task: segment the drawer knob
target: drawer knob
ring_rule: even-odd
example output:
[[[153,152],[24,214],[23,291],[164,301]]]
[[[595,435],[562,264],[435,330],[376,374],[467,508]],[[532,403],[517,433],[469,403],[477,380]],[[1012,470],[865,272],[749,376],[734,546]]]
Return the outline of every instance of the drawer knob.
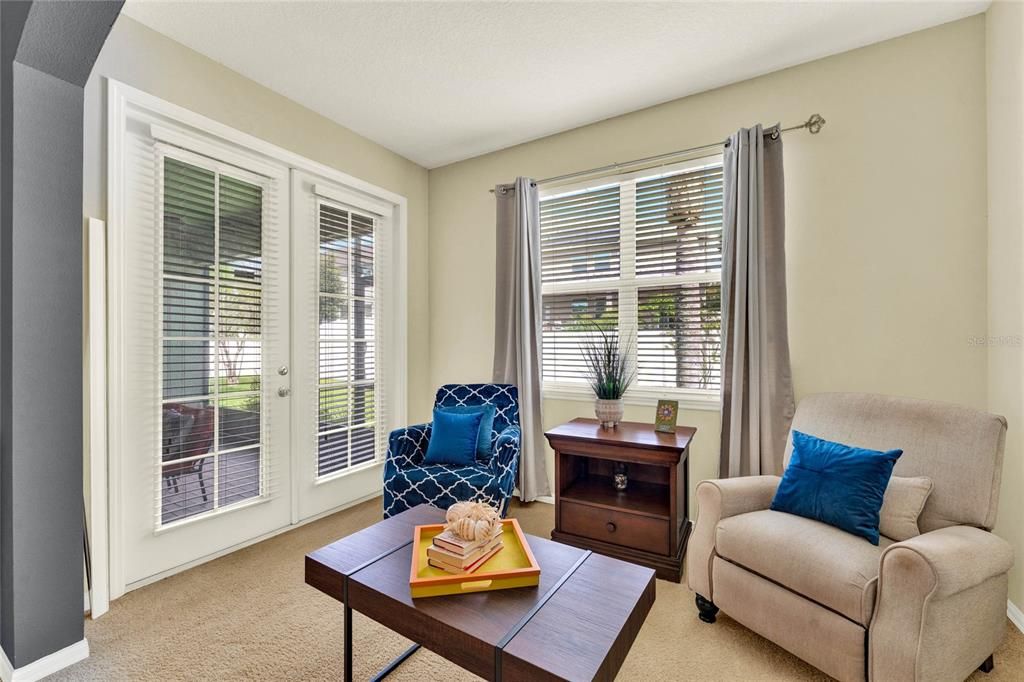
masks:
[[[606,524],[606,526],[607,530],[611,533],[615,532],[617,527],[615,523],[610,521]]]

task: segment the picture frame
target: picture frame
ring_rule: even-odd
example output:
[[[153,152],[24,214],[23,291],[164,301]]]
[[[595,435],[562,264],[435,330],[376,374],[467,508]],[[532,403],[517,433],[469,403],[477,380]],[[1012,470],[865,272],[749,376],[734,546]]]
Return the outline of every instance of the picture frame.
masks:
[[[677,400],[659,400],[657,404],[655,418],[655,431],[665,433],[675,433],[678,416],[678,410],[679,404]]]

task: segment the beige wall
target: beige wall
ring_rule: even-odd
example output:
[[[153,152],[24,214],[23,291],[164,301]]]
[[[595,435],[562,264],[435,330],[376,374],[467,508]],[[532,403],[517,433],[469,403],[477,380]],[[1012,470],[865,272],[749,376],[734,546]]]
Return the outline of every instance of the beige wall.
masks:
[[[1024,499],[1021,494],[1024,484],[1024,456],[1021,433],[1024,427],[1024,250],[1022,227],[1024,223],[1024,134],[1021,127],[1024,120],[1024,6],[1017,3],[995,2],[987,13],[988,119],[988,208],[989,214],[988,255],[988,404],[991,411],[1005,415],[1009,421],[997,533],[1010,540],[1017,550],[1017,563],[1011,575],[1010,599],[1019,606],[1024,606]]]
[[[985,19],[978,16],[679,100],[431,171],[430,176],[430,235],[431,383],[489,379],[493,338],[494,203],[487,188],[521,174],[540,178],[724,139],[734,129],[759,122],[793,124],[818,111],[829,121],[822,134],[792,133],[785,138],[789,320],[796,397],[813,392],[857,390],[944,400],[985,408],[986,404],[986,350],[968,340],[986,334],[986,256]],[[719,413],[684,411],[680,421],[700,428],[692,451],[692,480],[715,476],[717,470]],[[592,411],[589,404],[547,400],[545,426]],[[652,408],[632,407],[627,417],[650,420]]]
[[[790,334],[797,396],[825,390],[862,390],[954,401],[1006,414],[1010,421],[999,531],[1024,554],[1024,508],[1018,491],[1024,486],[1024,455],[1018,431],[1024,423],[1021,344],[970,340],[1024,335],[1022,165],[1022,7],[996,2],[986,18],[975,17],[648,109],[429,172],[422,168],[124,16],[117,21],[85,90],[85,216],[106,218],[105,77],[113,78],[409,198],[409,420],[427,419],[434,387],[447,381],[489,380],[493,342],[494,205],[487,188],[521,174],[544,177],[722,139],[735,128],[757,122],[790,124],[818,111],[829,120],[821,136],[794,133],[786,137]],[[717,475],[719,412],[685,410],[680,421],[699,427],[693,449],[692,480]],[[547,426],[591,412],[589,403],[548,400],[545,404]],[[1017,568],[1011,583],[1011,599],[1024,603],[1024,571]],[[651,407],[627,406],[627,419],[649,420]],[[986,63],[988,76],[988,165],[986,170]]]
[[[408,201],[408,311],[409,371],[408,390],[410,419],[419,421],[430,415],[429,339],[427,237],[428,176],[427,170],[156,32],[122,14],[116,22],[100,54],[85,90],[84,189],[84,216],[106,219],[106,90],[105,79],[115,79],[291,151],[407,197]]]

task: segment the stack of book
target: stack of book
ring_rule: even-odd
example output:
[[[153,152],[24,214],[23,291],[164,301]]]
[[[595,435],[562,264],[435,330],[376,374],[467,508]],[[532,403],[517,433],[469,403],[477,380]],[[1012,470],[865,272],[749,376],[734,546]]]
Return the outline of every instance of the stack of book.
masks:
[[[427,548],[428,562],[430,566],[455,574],[472,573],[502,548],[502,529],[500,525],[491,537],[481,540],[470,541],[462,539],[449,530],[444,531],[434,537],[432,546]]]

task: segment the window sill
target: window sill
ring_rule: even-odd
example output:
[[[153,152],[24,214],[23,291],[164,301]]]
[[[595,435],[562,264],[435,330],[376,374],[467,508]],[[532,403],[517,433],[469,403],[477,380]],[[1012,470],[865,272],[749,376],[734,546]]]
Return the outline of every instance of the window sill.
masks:
[[[645,387],[630,389],[624,397],[624,404],[629,405],[654,407],[659,400],[678,400],[681,410],[721,411],[721,399],[718,391],[690,391],[668,389],[662,390]],[[567,385],[545,385],[541,392],[543,399],[564,400],[593,403],[595,395],[588,387]]]
[[[347,468],[318,477],[314,478],[314,485],[318,486],[331,483],[348,476],[356,474],[366,470],[383,467],[384,461],[383,456],[382,457]]]
[[[159,522],[153,531],[153,535],[161,535],[179,528],[192,525],[194,523],[235,512],[268,502],[273,498],[268,492],[258,496],[222,507],[210,510],[164,524]]]

